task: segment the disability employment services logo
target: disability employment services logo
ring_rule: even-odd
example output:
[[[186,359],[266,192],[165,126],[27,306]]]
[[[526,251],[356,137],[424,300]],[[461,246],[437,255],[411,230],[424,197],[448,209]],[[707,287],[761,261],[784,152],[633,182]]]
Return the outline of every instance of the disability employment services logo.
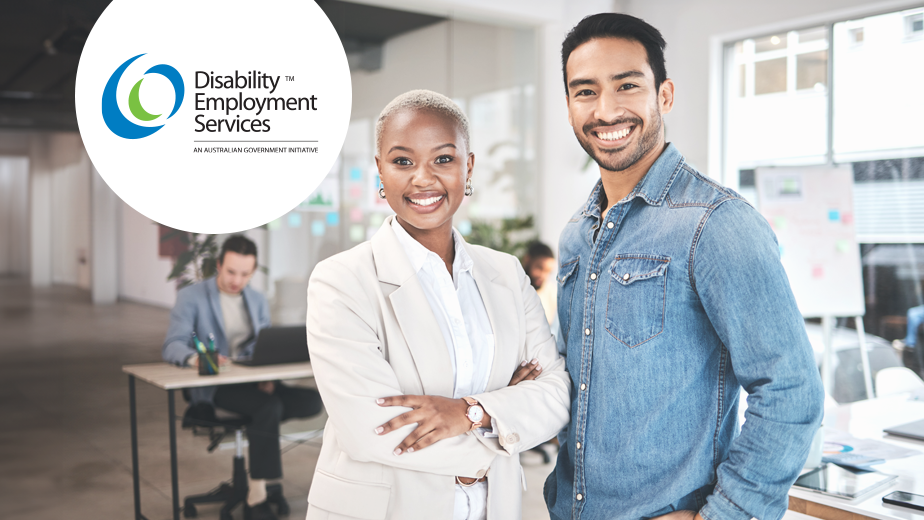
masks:
[[[161,129],[165,125],[153,126],[143,126],[130,121],[121,111],[118,104],[117,92],[121,78],[130,64],[145,54],[140,54],[127,60],[113,72],[105,86],[102,98],[102,115],[106,125],[115,135],[127,139],[139,139],[149,136]],[[158,74],[169,80],[173,87],[175,98],[173,109],[166,119],[171,118],[178,110],[183,102],[185,91],[184,83],[180,74],[174,67],[164,64],[159,64],[148,69],[145,74]],[[133,116],[139,120],[148,122],[158,119],[162,114],[151,115],[143,107],[140,100],[140,90],[144,77],[135,83],[128,96],[128,105]]]
[[[184,231],[213,234],[231,233],[255,228],[279,218],[310,197],[324,177],[339,168],[337,160],[351,122],[352,88],[349,66],[340,38],[322,9],[312,0],[263,0],[257,3],[220,0],[158,0],[156,6],[135,0],[112,0],[94,25],[81,54],[75,91],[76,112],[81,138],[94,167],[108,186],[132,209],[151,220]]]

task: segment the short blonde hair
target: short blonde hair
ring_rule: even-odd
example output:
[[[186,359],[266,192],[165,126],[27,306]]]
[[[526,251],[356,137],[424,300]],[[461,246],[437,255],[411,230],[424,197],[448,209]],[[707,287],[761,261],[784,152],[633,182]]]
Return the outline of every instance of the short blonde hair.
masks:
[[[387,119],[397,112],[405,109],[416,110],[429,110],[434,111],[451,119],[459,126],[467,150],[471,151],[470,144],[469,121],[459,106],[446,96],[430,90],[419,89],[409,91],[394,98],[382,111],[375,124],[375,146],[376,154],[380,152],[381,139]]]

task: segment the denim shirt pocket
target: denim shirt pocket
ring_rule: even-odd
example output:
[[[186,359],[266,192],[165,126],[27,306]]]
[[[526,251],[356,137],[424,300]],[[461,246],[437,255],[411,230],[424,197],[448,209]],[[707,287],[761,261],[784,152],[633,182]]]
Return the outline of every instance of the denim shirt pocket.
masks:
[[[576,281],[579,264],[579,256],[569,262],[562,264],[557,275],[558,291],[558,312],[560,332],[563,337],[567,339],[569,329],[573,294]]]
[[[663,331],[666,302],[666,272],[670,261],[669,257],[658,255],[632,254],[617,254],[612,264],[607,303],[605,326],[608,333],[620,342],[631,348],[641,345],[659,334]]]

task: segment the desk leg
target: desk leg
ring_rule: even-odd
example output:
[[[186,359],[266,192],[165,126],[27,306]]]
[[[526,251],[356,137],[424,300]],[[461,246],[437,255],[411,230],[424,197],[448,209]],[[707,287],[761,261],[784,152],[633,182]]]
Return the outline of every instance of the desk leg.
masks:
[[[144,518],[141,513],[140,494],[140,482],[138,456],[137,427],[136,408],[135,379],[133,375],[128,375],[130,407],[131,441],[133,481],[134,504],[135,520],[141,520]]]
[[[177,449],[176,444],[175,405],[174,390],[167,390],[168,394],[168,413],[170,444],[171,472],[172,502],[174,520],[179,520],[180,516],[178,489]]]

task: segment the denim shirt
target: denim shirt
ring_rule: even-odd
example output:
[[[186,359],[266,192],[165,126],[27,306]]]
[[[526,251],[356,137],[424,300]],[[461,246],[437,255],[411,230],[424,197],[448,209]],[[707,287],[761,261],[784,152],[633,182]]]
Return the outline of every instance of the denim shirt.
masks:
[[[560,343],[572,380],[572,421],[562,436],[557,465],[546,482],[545,495],[552,519],[646,519],[680,509],[697,510],[707,520],[780,520],[788,506],[787,492],[806,460],[811,439],[819,427],[823,408],[823,389],[802,319],[781,263],[776,238],[765,219],[741,197],[693,170],[674,146],[669,144],[638,185],[601,219],[602,183],[598,182],[585,205],[571,218],[560,239],[559,303]],[[749,394],[744,426],[738,427],[739,387]]]

